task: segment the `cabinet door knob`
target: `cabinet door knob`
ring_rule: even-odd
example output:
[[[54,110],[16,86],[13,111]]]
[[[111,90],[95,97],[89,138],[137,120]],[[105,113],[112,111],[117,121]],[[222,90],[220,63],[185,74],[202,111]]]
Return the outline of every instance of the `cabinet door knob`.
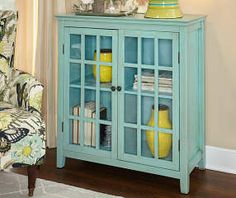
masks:
[[[117,91],[119,91],[119,93],[122,89],[121,85],[120,87],[119,85],[117,88]]]
[[[111,86],[111,90],[112,92],[116,91],[116,87],[115,86]]]

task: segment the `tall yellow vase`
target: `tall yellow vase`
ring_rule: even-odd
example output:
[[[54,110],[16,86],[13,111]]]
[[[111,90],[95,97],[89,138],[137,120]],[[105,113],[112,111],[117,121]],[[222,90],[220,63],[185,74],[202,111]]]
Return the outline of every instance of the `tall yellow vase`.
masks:
[[[164,133],[159,131],[158,134],[159,138],[158,143],[158,157],[160,158],[164,158],[168,156],[170,152],[172,144],[172,135],[170,134]],[[172,125],[169,119],[169,110],[168,106],[164,105],[159,105],[158,118],[158,124],[159,128],[170,129],[172,128]],[[146,132],[146,137],[149,149],[154,157],[154,141],[155,135],[154,131],[148,130]],[[150,120],[147,126],[154,127],[155,123],[154,118],[154,110],[153,108]]]
[[[108,83],[112,81],[112,68],[111,66],[101,65],[100,66],[100,82],[103,83]],[[112,50],[110,49],[101,49],[100,52],[100,61],[103,62],[110,62],[111,64],[112,60]],[[93,68],[93,73],[95,80],[96,78],[96,65],[94,65]],[[98,59],[97,58],[97,54],[95,50],[94,55],[94,60]]]

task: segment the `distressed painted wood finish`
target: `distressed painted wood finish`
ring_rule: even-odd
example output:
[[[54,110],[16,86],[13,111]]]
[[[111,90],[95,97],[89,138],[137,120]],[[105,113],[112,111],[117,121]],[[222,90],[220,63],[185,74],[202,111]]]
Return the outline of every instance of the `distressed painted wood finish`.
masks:
[[[142,15],[127,17],[97,17],[65,15],[57,16],[59,31],[58,102],[58,136],[57,167],[63,169],[66,157],[79,159],[124,168],[156,174],[179,179],[181,192],[187,194],[189,190],[190,174],[195,166],[199,165],[201,169],[205,169],[205,115],[204,46],[204,16],[190,15],[185,15],[182,19],[162,20],[145,19]],[[143,97],[153,102],[155,109],[155,124],[158,123],[158,107],[160,101],[170,103],[173,129],[160,129],[157,124],[152,128],[143,123],[144,115],[142,104]],[[111,99],[111,120],[101,120],[97,115],[95,119],[85,118],[84,104],[86,96],[85,89],[92,89],[96,103],[96,113],[100,112],[101,96],[102,92],[106,92]],[[158,157],[158,136],[160,130],[168,134],[172,134],[172,146],[170,159],[162,159]],[[112,65],[112,81],[111,86],[122,87],[120,91],[112,91],[100,85],[100,65]],[[171,73],[173,82],[173,95],[167,95],[159,93],[158,76],[162,71]],[[143,156],[143,134],[144,130],[153,130],[155,134],[155,155]],[[110,151],[100,149],[100,124],[112,126],[112,146]],[[143,92],[141,88],[141,75],[144,70],[154,71],[155,77],[155,93]],[[90,148],[83,145],[84,139],[85,122],[96,123],[96,148]],[[134,124],[125,121],[125,96],[137,98],[136,108],[137,113]],[[112,64],[99,61],[101,41],[103,37],[111,38],[107,44],[112,48]],[[71,35],[80,35],[81,58],[75,59],[70,57],[71,43],[70,39]],[[76,100],[75,96],[69,92],[72,87],[79,92],[79,101],[81,105],[81,113],[78,117],[70,114],[70,102]],[[71,129],[70,124],[72,120],[80,121],[80,138],[81,144],[71,144]],[[86,78],[86,66],[96,64],[96,82],[93,87],[89,87],[85,84]],[[93,48],[98,52],[96,60],[87,60],[86,55],[87,36],[95,36]],[[126,128],[135,131],[134,147],[128,149],[136,151],[130,153],[125,151]],[[70,69],[72,63],[80,65],[80,84],[71,84]],[[138,74],[138,91],[126,90],[126,81],[132,73]],[[149,43],[148,48],[153,45],[153,61],[145,59],[143,47],[145,42]],[[167,59],[172,61],[166,65],[162,65],[160,51],[164,51],[168,55]],[[130,39],[136,45],[127,50],[126,39]],[[131,74],[126,75],[125,70],[130,70]],[[171,43],[171,50],[166,49]]]

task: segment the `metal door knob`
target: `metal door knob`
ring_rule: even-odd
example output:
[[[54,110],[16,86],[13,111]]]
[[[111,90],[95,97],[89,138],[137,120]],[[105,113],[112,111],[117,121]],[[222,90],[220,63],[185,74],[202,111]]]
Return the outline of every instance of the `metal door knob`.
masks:
[[[112,92],[116,91],[116,87],[114,86],[112,86],[111,89]]]
[[[117,91],[119,91],[119,93],[122,89],[121,85],[120,87],[119,85],[117,88]]]

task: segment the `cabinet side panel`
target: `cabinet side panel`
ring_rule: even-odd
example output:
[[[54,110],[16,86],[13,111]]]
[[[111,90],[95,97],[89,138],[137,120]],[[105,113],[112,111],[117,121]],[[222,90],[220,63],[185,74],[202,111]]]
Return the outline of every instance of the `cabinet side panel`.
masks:
[[[199,88],[198,90],[199,84],[199,44],[198,40],[199,36],[199,32],[197,28],[196,30],[189,32],[188,37],[189,40],[188,45],[188,64],[187,68],[188,72],[188,81],[187,79],[188,85],[188,105],[187,103],[188,109],[188,122],[187,120],[188,129],[187,134],[188,132],[188,161],[193,160],[194,157],[200,149],[200,145],[199,142],[200,138],[199,133],[199,118],[198,114],[199,108]]]

